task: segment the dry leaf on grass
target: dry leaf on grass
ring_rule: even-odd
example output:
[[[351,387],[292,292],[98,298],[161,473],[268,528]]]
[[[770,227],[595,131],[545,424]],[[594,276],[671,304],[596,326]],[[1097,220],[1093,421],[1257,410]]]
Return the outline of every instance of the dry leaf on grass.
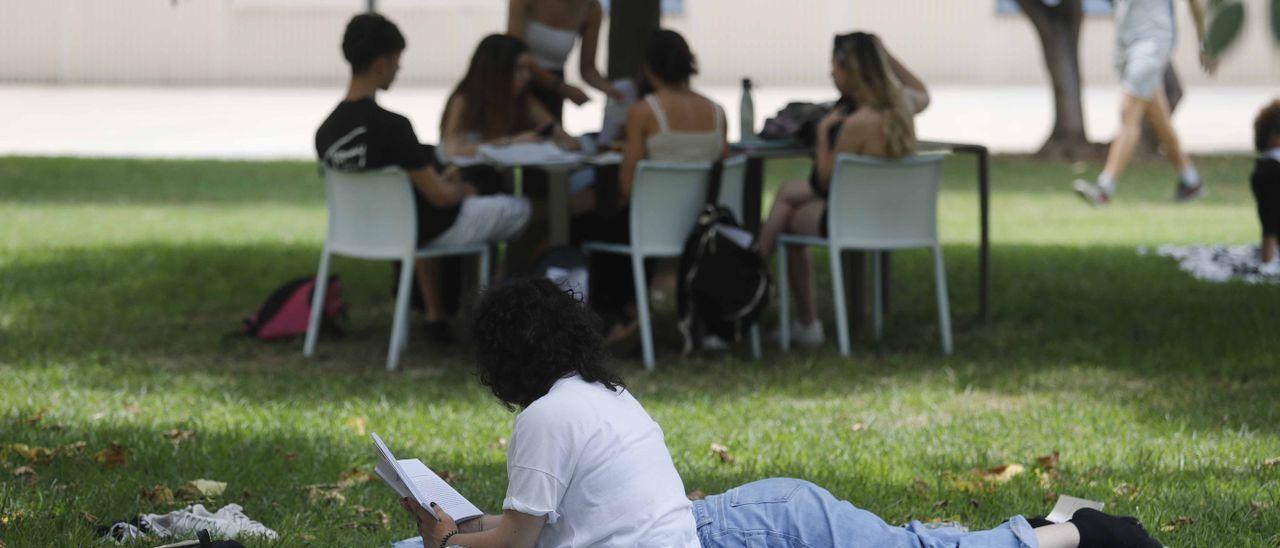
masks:
[[[303,542],[308,543],[315,541],[317,538],[313,535],[305,533],[300,534],[300,538]]]
[[[688,500],[694,501],[699,500],[703,500],[706,496],[704,492],[700,490],[695,490],[688,493],[687,496]]]
[[[731,465],[735,463],[735,459],[729,451],[727,447],[718,443],[712,443],[710,446],[710,450],[715,456],[719,458],[722,463]]]
[[[1280,464],[1280,457],[1273,457],[1263,461],[1263,465],[1268,468],[1272,468]]]
[[[127,400],[122,403],[122,408],[126,414],[138,414],[141,410],[140,406],[136,403]]]
[[[176,445],[194,440],[196,436],[196,431],[192,430],[174,429],[164,431],[163,436]]]
[[[7,450],[20,456],[32,464],[40,464],[50,462],[56,455],[55,451],[45,447],[37,446],[33,447],[22,443],[15,443],[7,445]]]
[[[204,479],[197,479],[188,482],[178,489],[174,494],[179,498],[186,500],[217,497],[223,494],[227,486],[225,482],[216,481]]]
[[[381,510],[371,509],[358,505],[355,508],[358,515],[368,517],[362,524],[375,528],[380,527],[385,530],[390,528],[391,522],[390,516],[385,512]]]
[[[307,487],[309,504],[326,503],[331,503],[341,505],[346,503],[347,499],[341,492],[340,488],[330,485],[313,485]]]
[[[35,475],[36,473],[34,468],[30,466],[21,466],[12,470],[12,477],[20,477],[30,475]]]
[[[374,478],[373,474],[358,468],[353,469],[339,473],[338,488],[345,489],[354,485],[361,484],[369,481]]]
[[[457,482],[465,480],[465,476],[460,472],[453,472],[446,470],[441,470],[436,473],[442,480],[451,485]]]
[[[1045,470],[1052,470],[1056,469],[1060,461],[1060,454],[1058,450],[1055,450],[1052,454],[1041,456],[1036,459],[1039,467]]]
[[[366,433],[367,420],[361,417],[354,417],[347,420],[346,424],[354,430],[357,435],[364,436]]]
[[[1001,484],[1006,483],[1016,476],[1024,472],[1025,468],[1020,464],[1012,463],[985,470],[974,469],[973,473],[982,479],[997,484]]]
[[[487,446],[491,449],[506,449],[508,444],[508,439],[500,437],[493,442]]]
[[[81,512],[80,517],[85,521],[89,523],[95,523],[100,520],[98,517],[90,513],[86,512]]]
[[[279,447],[275,447],[274,451],[286,463],[290,463],[298,458],[299,454],[298,452],[289,452],[284,450]]]
[[[1159,528],[1163,532],[1173,532],[1185,526],[1188,526],[1195,523],[1194,519],[1188,516],[1177,516]]]
[[[1126,482],[1122,482],[1113,489],[1116,496],[1126,498],[1131,501],[1136,499],[1139,495],[1140,491],[1138,487],[1132,484]]]
[[[87,442],[83,441],[79,441],[72,443],[56,447],[54,451],[56,456],[62,456],[74,454],[82,454],[87,446]]]
[[[106,448],[94,454],[93,460],[98,463],[109,468],[113,468],[119,466],[127,466],[127,449],[117,443],[113,442]]]
[[[138,497],[141,502],[149,502],[159,504],[171,504],[174,500],[174,492],[166,486],[162,485],[156,485],[150,489],[144,487],[140,487]]]
[[[42,421],[45,410],[42,409],[33,415],[21,421],[24,424],[30,426],[35,426]]]
[[[922,477],[914,477],[910,487],[911,491],[918,495],[922,496],[928,494],[930,490],[930,485]]]
[[[1250,501],[1250,512],[1253,517],[1258,517],[1265,511],[1271,509],[1271,503],[1267,501]]]
[[[251,490],[245,487],[241,494],[241,500],[248,500],[252,498],[253,494]]]
[[[851,430],[854,432],[858,432],[867,429],[867,425],[861,422],[856,422],[851,425]]]
[[[11,512],[0,513],[0,525],[7,529],[14,524],[26,518],[26,511],[19,509]]]

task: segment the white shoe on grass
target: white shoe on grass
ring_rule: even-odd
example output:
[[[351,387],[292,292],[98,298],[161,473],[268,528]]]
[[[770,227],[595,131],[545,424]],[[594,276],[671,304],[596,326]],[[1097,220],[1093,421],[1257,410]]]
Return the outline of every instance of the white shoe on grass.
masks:
[[[791,343],[795,346],[802,348],[809,349],[820,347],[825,344],[825,336],[823,325],[820,320],[815,320],[812,324],[807,326],[803,325],[797,321],[792,321],[791,332]],[[781,340],[781,334],[780,330],[775,330],[770,337],[773,342],[780,344]]]

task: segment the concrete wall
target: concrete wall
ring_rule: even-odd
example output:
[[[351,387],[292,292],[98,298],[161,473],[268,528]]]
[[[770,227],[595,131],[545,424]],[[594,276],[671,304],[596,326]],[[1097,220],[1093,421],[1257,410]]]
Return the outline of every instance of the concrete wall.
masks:
[[[345,21],[365,6],[365,0],[0,0],[0,82],[162,84],[291,85],[336,84],[346,76],[338,45]],[[668,16],[663,24],[685,33],[700,58],[703,84],[725,84],[749,74],[764,86],[812,85],[825,83],[831,34],[860,27],[879,33],[896,53],[928,81],[940,84],[1042,84],[1045,80],[1038,42],[1029,23],[1021,15],[997,15],[993,0],[685,0],[682,14]],[[447,85],[457,81],[476,42],[486,33],[504,28],[506,0],[379,0],[380,9],[402,26],[410,45],[404,60],[403,82],[412,85]],[[1251,17],[1241,42],[1224,62],[1215,81],[1222,84],[1273,85],[1280,83],[1280,51],[1264,29],[1265,0],[1244,0]],[[1083,32],[1082,57],[1087,84],[1112,84],[1112,24],[1108,17],[1090,17]],[[1198,69],[1188,10],[1178,1],[1182,27],[1176,63],[1185,80],[1192,85],[1207,81]]]

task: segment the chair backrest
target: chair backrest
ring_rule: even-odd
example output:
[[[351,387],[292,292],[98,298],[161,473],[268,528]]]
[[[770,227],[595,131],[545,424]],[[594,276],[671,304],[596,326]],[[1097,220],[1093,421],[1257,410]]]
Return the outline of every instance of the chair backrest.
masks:
[[[325,168],[324,175],[329,215],[329,223],[326,244],[330,252],[356,257],[374,259],[402,257],[416,249],[417,218],[412,186],[407,173],[398,168],[361,172],[345,172]]]
[[[832,176],[828,201],[828,237],[836,246],[885,249],[933,246],[937,243],[937,205],[940,171],[944,154],[924,154],[896,160],[841,154],[837,159]]]
[[[638,163],[633,184],[630,209],[631,245],[635,251],[645,254],[676,255],[681,254],[686,239],[694,226],[705,203],[711,166],[711,162],[687,163],[667,163],[645,160]]]
[[[743,207],[743,197],[745,189],[746,167],[746,156],[738,155],[724,161],[720,181],[719,193],[717,199],[718,204],[727,208],[733,213],[736,220],[741,224],[745,222]]]

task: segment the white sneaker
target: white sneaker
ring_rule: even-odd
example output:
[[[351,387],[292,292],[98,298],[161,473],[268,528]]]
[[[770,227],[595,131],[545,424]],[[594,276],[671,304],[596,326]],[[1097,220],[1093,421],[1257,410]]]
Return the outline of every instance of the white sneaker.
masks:
[[[717,336],[713,335],[706,335],[701,342],[701,349],[704,351],[723,351],[729,348],[728,344],[724,340]]]
[[[806,349],[810,349],[820,347],[825,344],[825,336],[823,326],[820,320],[815,320],[811,325],[807,326],[802,325],[797,321],[793,320],[791,330],[791,341],[793,345]],[[780,344],[781,338],[781,334],[780,330],[775,330],[770,337],[774,343]]]

